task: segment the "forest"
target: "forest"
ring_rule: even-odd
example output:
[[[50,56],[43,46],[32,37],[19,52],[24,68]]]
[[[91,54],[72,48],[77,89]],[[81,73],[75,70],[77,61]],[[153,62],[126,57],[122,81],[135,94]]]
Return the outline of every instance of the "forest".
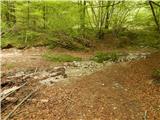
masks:
[[[43,119],[48,120],[105,120],[158,120],[160,117],[160,38],[160,0],[69,0],[5,0],[1,0],[1,66],[1,114],[2,120],[7,120],[11,119],[16,120],[39,120]]]
[[[1,5],[2,33],[2,43],[1,47],[4,48],[8,46],[8,45],[13,47],[20,48],[35,46],[49,46],[53,48],[58,46],[70,49],[85,49],[85,47],[89,47],[89,43],[92,43],[95,39],[100,41],[104,41],[105,37],[107,38],[107,34],[113,36],[113,37],[117,43],[117,45],[122,46],[126,44],[131,45],[135,45],[149,47],[159,48],[159,39],[160,23],[160,10],[159,1],[154,2],[152,1],[147,2],[145,1],[129,2],[131,1],[39,1],[26,1],[22,2],[14,1],[3,1]],[[60,42],[65,39],[64,43]]]

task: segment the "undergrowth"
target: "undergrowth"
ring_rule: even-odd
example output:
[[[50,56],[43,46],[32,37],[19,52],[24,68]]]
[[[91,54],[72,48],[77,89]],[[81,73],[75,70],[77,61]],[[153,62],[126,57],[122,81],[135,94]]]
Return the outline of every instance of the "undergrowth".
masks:
[[[129,44],[132,46],[147,47],[153,48],[160,49],[160,33],[159,33],[156,31],[150,30],[152,31],[146,30],[136,30],[138,31],[133,30],[131,31],[127,31],[120,34],[121,47],[122,46],[126,46],[122,44],[126,44],[126,40],[123,40],[124,36],[128,39]]]
[[[33,31],[25,31],[23,30],[21,31],[8,33],[3,36],[1,40],[1,48],[8,48],[10,45],[10,47],[14,47],[19,49],[22,48],[29,47],[44,46],[48,44],[48,36],[46,34]]]
[[[61,54],[56,54],[46,53],[41,56],[47,60],[55,62],[68,62],[79,61],[83,60],[79,57],[77,57],[69,55]]]
[[[26,30],[22,30],[20,31],[13,31],[4,35],[1,40],[1,48],[8,48],[12,47],[20,49],[23,48],[28,47],[26,48],[30,47],[43,46],[47,46],[52,49],[53,48],[57,47],[64,48],[71,50],[83,50],[87,49],[87,47],[75,40],[68,37],[66,37],[62,35],[55,35],[57,34],[53,32],[41,31],[42,32],[38,31]]]
[[[97,52],[96,55],[91,58],[91,60],[95,61],[99,63],[101,63],[105,61],[111,61],[116,62],[118,60],[119,56],[119,54],[115,52],[111,52],[107,53],[103,52]]]

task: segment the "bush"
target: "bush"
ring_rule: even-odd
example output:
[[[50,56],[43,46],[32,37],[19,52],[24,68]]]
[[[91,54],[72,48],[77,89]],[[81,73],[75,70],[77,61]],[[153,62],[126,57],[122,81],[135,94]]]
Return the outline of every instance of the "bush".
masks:
[[[43,55],[44,58],[50,61],[57,62],[68,62],[79,61],[83,60],[79,57],[75,57],[70,55],[58,54],[53,54],[47,53]]]
[[[49,40],[49,47],[52,48],[58,47],[63,48],[65,48],[71,50],[85,50],[86,48],[86,46],[81,43],[80,42],[75,40],[74,38],[67,34],[62,32],[55,32],[52,38],[52,39]]]
[[[104,61],[114,61],[114,62],[118,60],[119,56],[118,54],[114,52],[110,53],[98,52],[98,54],[97,52],[95,56],[90,59],[99,63],[102,63]]]
[[[156,31],[150,30],[152,31],[144,30],[136,30],[138,31],[133,30],[131,31],[126,31],[120,34],[120,38],[127,37],[131,45],[136,45],[142,47],[148,47],[160,49],[160,34]],[[123,40],[122,38],[122,43],[123,41]],[[121,42],[121,39],[120,40]]]
[[[48,39],[47,34],[43,33],[36,32],[31,30],[29,31],[23,30],[21,31],[13,32],[5,34],[6,35],[2,37],[1,42],[1,48],[7,48],[7,46],[11,46],[17,48],[31,47],[34,46],[42,46],[42,45],[44,46],[48,44]]]

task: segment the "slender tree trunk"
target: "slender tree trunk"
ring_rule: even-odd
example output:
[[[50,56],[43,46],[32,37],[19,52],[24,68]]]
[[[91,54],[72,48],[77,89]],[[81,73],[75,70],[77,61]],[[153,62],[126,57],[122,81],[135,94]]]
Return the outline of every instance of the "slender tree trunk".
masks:
[[[43,13],[43,26],[45,30],[46,27],[46,4],[44,0]]]
[[[81,15],[80,20],[81,18],[80,23],[80,29],[82,33],[83,37],[84,36],[85,30],[85,16],[86,10],[85,5],[86,7],[86,1],[85,0],[83,1],[81,0],[80,3],[82,11],[81,9]]]
[[[10,26],[10,20],[9,7],[10,9],[9,1],[3,1],[6,2],[6,6],[7,10],[5,14],[7,25]]]
[[[103,6],[102,8],[103,4],[103,1],[99,1],[99,7],[100,5],[98,12],[98,18],[99,16],[98,20],[98,24],[99,22],[98,27],[98,31],[97,35],[99,39],[102,39],[104,35],[103,26],[104,19],[103,21],[104,16],[103,11]]]
[[[28,5],[27,12],[27,21],[28,29],[30,27],[29,22],[30,24],[29,20],[30,22],[30,9],[29,4],[30,6],[30,1],[28,1]]]
[[[16,22],[16,18],[15,11],[16,13],[15,8],[15,6],[14,1],[10,3],[10,11],[11,15],[9,16],[11,16],[11,20],[13,23],[14,25]]]
[[[110,1],[107,1],[106,13],[105,24],[105,29],[109,29],[109,13]]]
[[[149,1],[149,4],[151,8],[154,19],[155,22],[157,26],[158,31],[160,32],[160,25],[159,24],[156,16],[155,13],[152,3],[152,1]]]

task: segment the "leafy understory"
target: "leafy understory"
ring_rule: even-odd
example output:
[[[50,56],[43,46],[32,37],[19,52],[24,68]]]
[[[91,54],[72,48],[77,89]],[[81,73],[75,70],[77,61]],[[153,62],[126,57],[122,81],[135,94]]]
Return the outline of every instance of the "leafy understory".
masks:
[[[110,53],[102,52],[97,52],[96,55],[91,58],[91,60],[95,61],[99,63],[101,63],[105,61],[112,61],[116,62],[118,59],[120,55],[118,53],[114,52],[108,52]]]

